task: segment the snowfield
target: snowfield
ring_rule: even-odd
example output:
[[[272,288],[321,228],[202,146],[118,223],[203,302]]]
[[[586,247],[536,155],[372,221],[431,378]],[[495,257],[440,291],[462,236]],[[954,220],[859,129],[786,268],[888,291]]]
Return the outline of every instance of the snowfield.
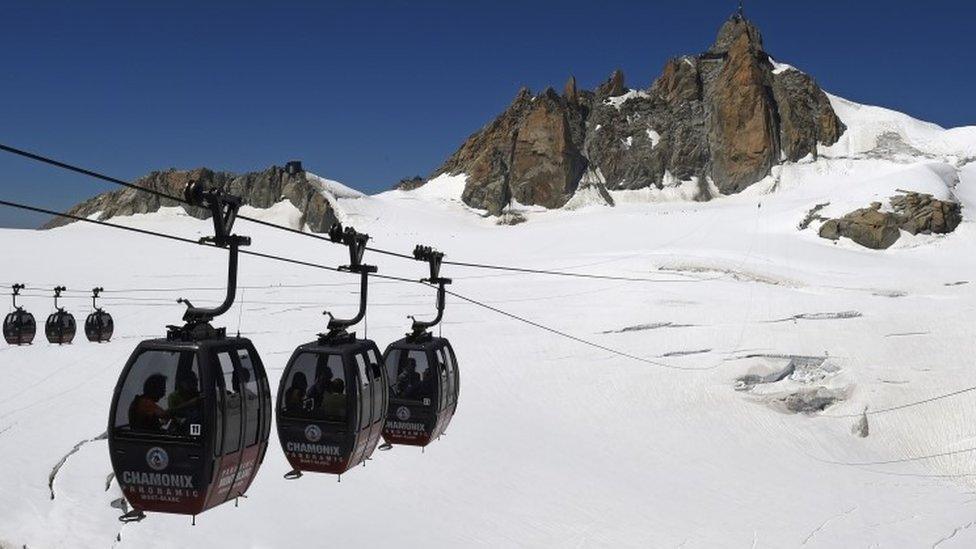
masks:
[[[842,141],[812,160],[782,166],[742,194],[702,203],[687,201],[679,181],[671,193],[614,193],[616,208],[584,196],[568,211],[523,210],[527,223],[502,227],[460,203],[465,176],[442,177],[415,191],[364,196],[330,180],[318,180],[345,222],[373,236],[372,245],[408,253],[418,243],[434,245],[451,259],[654,279],[650,281],[591,280],[445,267],[455,292],[648,361],[633,360],[575,342],[449,296],[443,332],[454,343],[461,370],[461,397],[448,435],[423,452],[403,447],[376,453],[366,467],[335,477],[310,475],[293,482],[281,478],[288,468],[274,432],[259,476],[239,507],[226,504],[197,518],[154,514],[141,523],[122,525],[104,434],[110,397],[121,367],[138,340],[159,336],[182,316],[181,295],[199,305],[221,300],[223,285],[226,252],[78,223],[50,231],[0,230],[5,258],[0,283],[77,290],[65,303],[82,320],[90,310],[87,289],[104,285],[103,307],[115,316],[117,334],[109,344],[48,345],[40,334],[31,347],[0,347],[0,547],[459,547],[972,547],[976,542],[976,390],[901,409],[885,410],[976,385],[974,312],[976,303],[976,128],[945,130],[887,110],[831,99],[848,129]],[[238,302],[217,324],[252,338],[268,368],[273,390],[292,349],[325,328],[324,309],[345,315],[356,307],[357,278],[243,255]],[[888,199],[899,188],[962,201],[964,221],[951,235],[903,236],[892,249],[876,251],[817,237],[817,223],[802,231],[797,227],[812,207],[829,202],[821,213],[832,216]],[[403,335],[409,314],[432,315],[434,291],[418,285],[377,280],[371,286],[367,332],[382,347]],[[335,266],[347,261],[343,248],[241,221],[235,230],[253,238],[252,249]],[[173,209],[113,221],[195,238],[211,231],[207,222]],[[383,274],[425,277],[425,265],[366,252]],[[32,290],[21,301],[41,322],[53,307],[50,295]],[[299,212],[282,203],[260,215],[293,227]],[[158,292],[126,293],[133,288],[159,288]]]

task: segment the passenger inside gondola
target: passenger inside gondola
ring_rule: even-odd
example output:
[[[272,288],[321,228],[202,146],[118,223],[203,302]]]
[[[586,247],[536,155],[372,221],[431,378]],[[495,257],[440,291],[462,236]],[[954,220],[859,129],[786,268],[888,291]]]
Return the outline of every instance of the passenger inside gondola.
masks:
[[[436,385],[436,378],[437,374],[431,368],[427,368],[424,372],[421,382],[416,393],[412,398],[419,400],[428,399],[432,397],[434,393],[434,389]],[[429,404],[428,400],[425,404]]]
[[[315,381],[308,391],[306,405],[316,417],[333,420],[343,420],[346,416],[346,406],[345,385],[341,357],[337,355],[318,355],[315,370]]]
[[[415,359],[410,357],[398,375],[394,387],[394,394],[403,396],[407,398],[413,398],[420,386],[421,382],[421,376],[417,371],[417,363]]]
[[[303,372],[296,372],[293,376],[291,383],[285,394],[285,411],[291,413],[299,413],[303,411],[303,404],[308,386],[307,378]]]
[[[152,350],[140,354],[130,370],[122,386],[115,414],[115,428],[122,430],[182,436],[200,436],[199,426],[203,423],[203,396],[197,362],[193,353]]]
[[[330,421],[346,421],[346,386],[342,356],[337,354],[305,353],[296,358],[289,378],[283,381],[287,386],[279,409],[287,414],[310,419],[318,419]]]
[[[145,380],[142,394],[137,395],[129,407],[129,426],[133,429],[161,432],[168,415],[158,403],[165,395],[167,378],[160,374],[152,374]]]
[[[320,356],[319,361],[315,369],[315,375],[313,384],[308,390],[307,394],[306,407],[308,411],[317,412],[322,408],[325,395],[331,392],[331,386],[334,375],[332,371],[324,361],[325,356]]]
[[[321,407],[321,414],[330,418],[345,418],[345,406],[346,402],[345,393],[345,385],[343,379],[333,379],[328,388],[327,392],[322,396]]]
[[[198,377],[193,370],[181,365],[177,375],[175,390],[167,396],[167,415],[177,420],[180,430],[190,435],[189,425],[194,423],[200,424],[202,420],[200,404],[201,396]]]

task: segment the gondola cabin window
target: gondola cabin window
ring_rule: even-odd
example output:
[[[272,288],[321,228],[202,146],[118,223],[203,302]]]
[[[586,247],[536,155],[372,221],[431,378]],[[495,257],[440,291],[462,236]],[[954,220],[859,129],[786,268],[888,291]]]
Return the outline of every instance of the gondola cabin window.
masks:
[[[392,349],[387,352],[385,359],[385,366],[387,378],[393,396],[400,396],[398,391],[399,387],[398,383],[398,378],[401,371],[400,360],[402,351],[398,349]]]
[[[224,380],[224,405],[225,413],[223,445],[223,454],[230,454],[238,451],[240,447],[241,436],[242,407],[240,382],[234,368],[233,361],[229,353],[225,351],[216,353]]]
[[[447,408],[448,404],[447,396],[448,390],[448,367],[444,356],[444,352],[442,348],[435,349],[435,354],[438,364],[437,366],[440,377],[440,386],[442,389],[440,392],[439,397],[441,409]]]
[[[257,443],[259,429],[261,425],[257,418],[260,409],[259,388],[256,375],[248,351],[244,349],[237,349],[240,366],[240,374],[242,379],[241,390],[244,400],[247,419],[245,424],[244,445],[249,447]]]
[[[448,406],[453,405],[456,399],[457,387],[457,378],[456,369],[453,356],[450,348],[446,347],[438,352],[443,352],[447,368],[447,385],[444,391],[446,393],[447,403]]]
[[[114,424],[117,435],[124,436],[128,434],[169,435],[176,437],[196,438],[202,435],[203,417],[199,370],[194,352],[150,350],[140,354],[129,371],[118,400]]]
[[[367,356],[369,361],[368,368],[368,373],[372,378],[372,384],[373,388],[372,397],[372,417],[374,422],[382,419],[383,404],[386,397],[386,393],[382,382],[383,370],[379,363],[376,351],[373,349],[368,349]]]
[[[338,354],[316,353],[302,353],[294,362],[289,376],[284,381],[286,388],[283,401],[279,403],[279,411],[290,417],[337,422],[345,422],[347,415],[346,405],[347,385],[343,368],[342,356]]]
[[[435,378],[437,374],[431,371],[426,352],[419,350],[408,351],[405,361],[398,365],[398,372],[394,382],[394,394],[403,399],[416,401],[425,406],[431,406],[434,393],[433,387],[436,382]]]
[[[360,428],[366,428],[371,422],[372,395],[370,391],[370,383],[371,377],[367,372],[366,357],[361,353],[356,353],[355,359],[358,369],[360,396],[359,401],[359,424]]]

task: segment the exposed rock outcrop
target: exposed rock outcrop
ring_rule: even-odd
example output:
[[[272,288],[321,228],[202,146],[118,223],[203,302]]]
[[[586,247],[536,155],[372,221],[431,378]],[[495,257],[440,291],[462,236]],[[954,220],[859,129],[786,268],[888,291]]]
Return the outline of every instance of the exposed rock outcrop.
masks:
[[[172,196],[181,197],[185,185],[192,180],[203,180],[209,188],[219,188],[243,198],[245,204],[258,208],[268,208],[284,199],[288,200],[303,214],[301,222],[315,232],[326,232],[337,219],[334,209],[328,200],[309,180],[305,172],[292,165],[291,169],[275,166],[260,172],[254,172],[238,175],[201,168],[190,170],[169,170],[152,172],[136,181],[137,186],[155,190]],[[161,207],[182,207],[188,214],[201,219],[209,217],[209,212],[205,209],[192,207],[148,193],[129,188],[119,190],[99,195],[79,204],[67,212],[73,215],[87,217],[98,214],[100,219],[157,211]],[[72,222],[63,218],[55,218],[41,228],[53,228]]]
[[[834,112],[826,95],[816,84],[811,77],[797,70],[789,69],[774,75],[773,84],[773,92],[778,109],[780,124],[780,143],[786,159],[795,162],[809,155],[817,156],[817,143],[831,144],[837,141],[845,128]]]
[[[418,188],[426,182],[421,176],[417,175],[416,176],[401,179],[393,188],[396,190],[400,190],[409,191]]]
[[[710,199],[716,187],[720,193],[736,193],[768,175],[772,167],[783,160],[795,161],[817,153],[817,144],[832,145],[845,130],[825,94],[810,77],[788,66],[774,64],[765,51],[760,31],[738,13],[723,24],[714,43],[703,54],[670,59],[648,90],[627,90],[622,71],[617,70],[592,92],[578,89],[575,78],[569,78],[560,97],[550,90],[536,96],[524,87],[504,113],[472,136],[432,175],[466,173],[468,177],[462,199],[469,205],[497,215],[513,198],[523,203],[560,208],[577,188],[584,173],[600,174],[599,182],[610,190],[662,187],[681,181],[698,180],[697,199]]]
[[[912,234],[948,233],[953,231],[962,222],[961,204],[954,202],[937,200],[930,194],[911,192],[906,191],[903,195],[891,197],[890,202],[892,207],[898,215],[900,222],[900,228]]]
[[[534,204],[552,208],[561,207],[572,195],[588,163],[574,142],[571,128],[573,107],[555,93],[551,88],[535,99],[514,137],[510,173],[508,182],[512,198],[524,204]]]
[[[881,203],[875,201],[870,207],[859,209],[849,213],[838,219],[831,219],[827,221],[820,227],[819,235],[824,238],[836,240],[842,237],[846,237],[863,246],[874,249],[886,249],[897,241],[900,236],[897,217],[890,213],[880,211]]]
[[[583,135],[584,106],[559,95],[550,89],[535,97],[524,87],[503,114],[469,138],[459,150],[447,160],[437,173],[467,173],[470,179],[462,194],[462,200],[469,205],[498,215],[512,198],[524,204],[542,205],[551,208],[561,207],[572,195],[588,163],[580,151]]]
[[[938,200],[929,194],[903,191],[903,195],[891,197],[890,202],[894,211],[881,211],[882,203],[873,202],[870,207],[856,210],[836,219],[829,219],[822,224],[818,233],[821,237],[833,240],[846,237],[863,246],[874,249],[886,249],[896,242],[900,236],[900,229],[913,234],[949,233],[953,231],[962,220],[960,203]]]

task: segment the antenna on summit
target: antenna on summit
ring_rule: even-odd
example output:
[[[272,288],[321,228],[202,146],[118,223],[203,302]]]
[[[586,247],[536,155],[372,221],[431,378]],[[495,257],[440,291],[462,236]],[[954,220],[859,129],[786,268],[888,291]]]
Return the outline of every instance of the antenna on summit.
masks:
[[[744,13],[743,0],[739,0],[738,3],[737,12],[736,10],[735,16],[740,19],[744,19]]]

